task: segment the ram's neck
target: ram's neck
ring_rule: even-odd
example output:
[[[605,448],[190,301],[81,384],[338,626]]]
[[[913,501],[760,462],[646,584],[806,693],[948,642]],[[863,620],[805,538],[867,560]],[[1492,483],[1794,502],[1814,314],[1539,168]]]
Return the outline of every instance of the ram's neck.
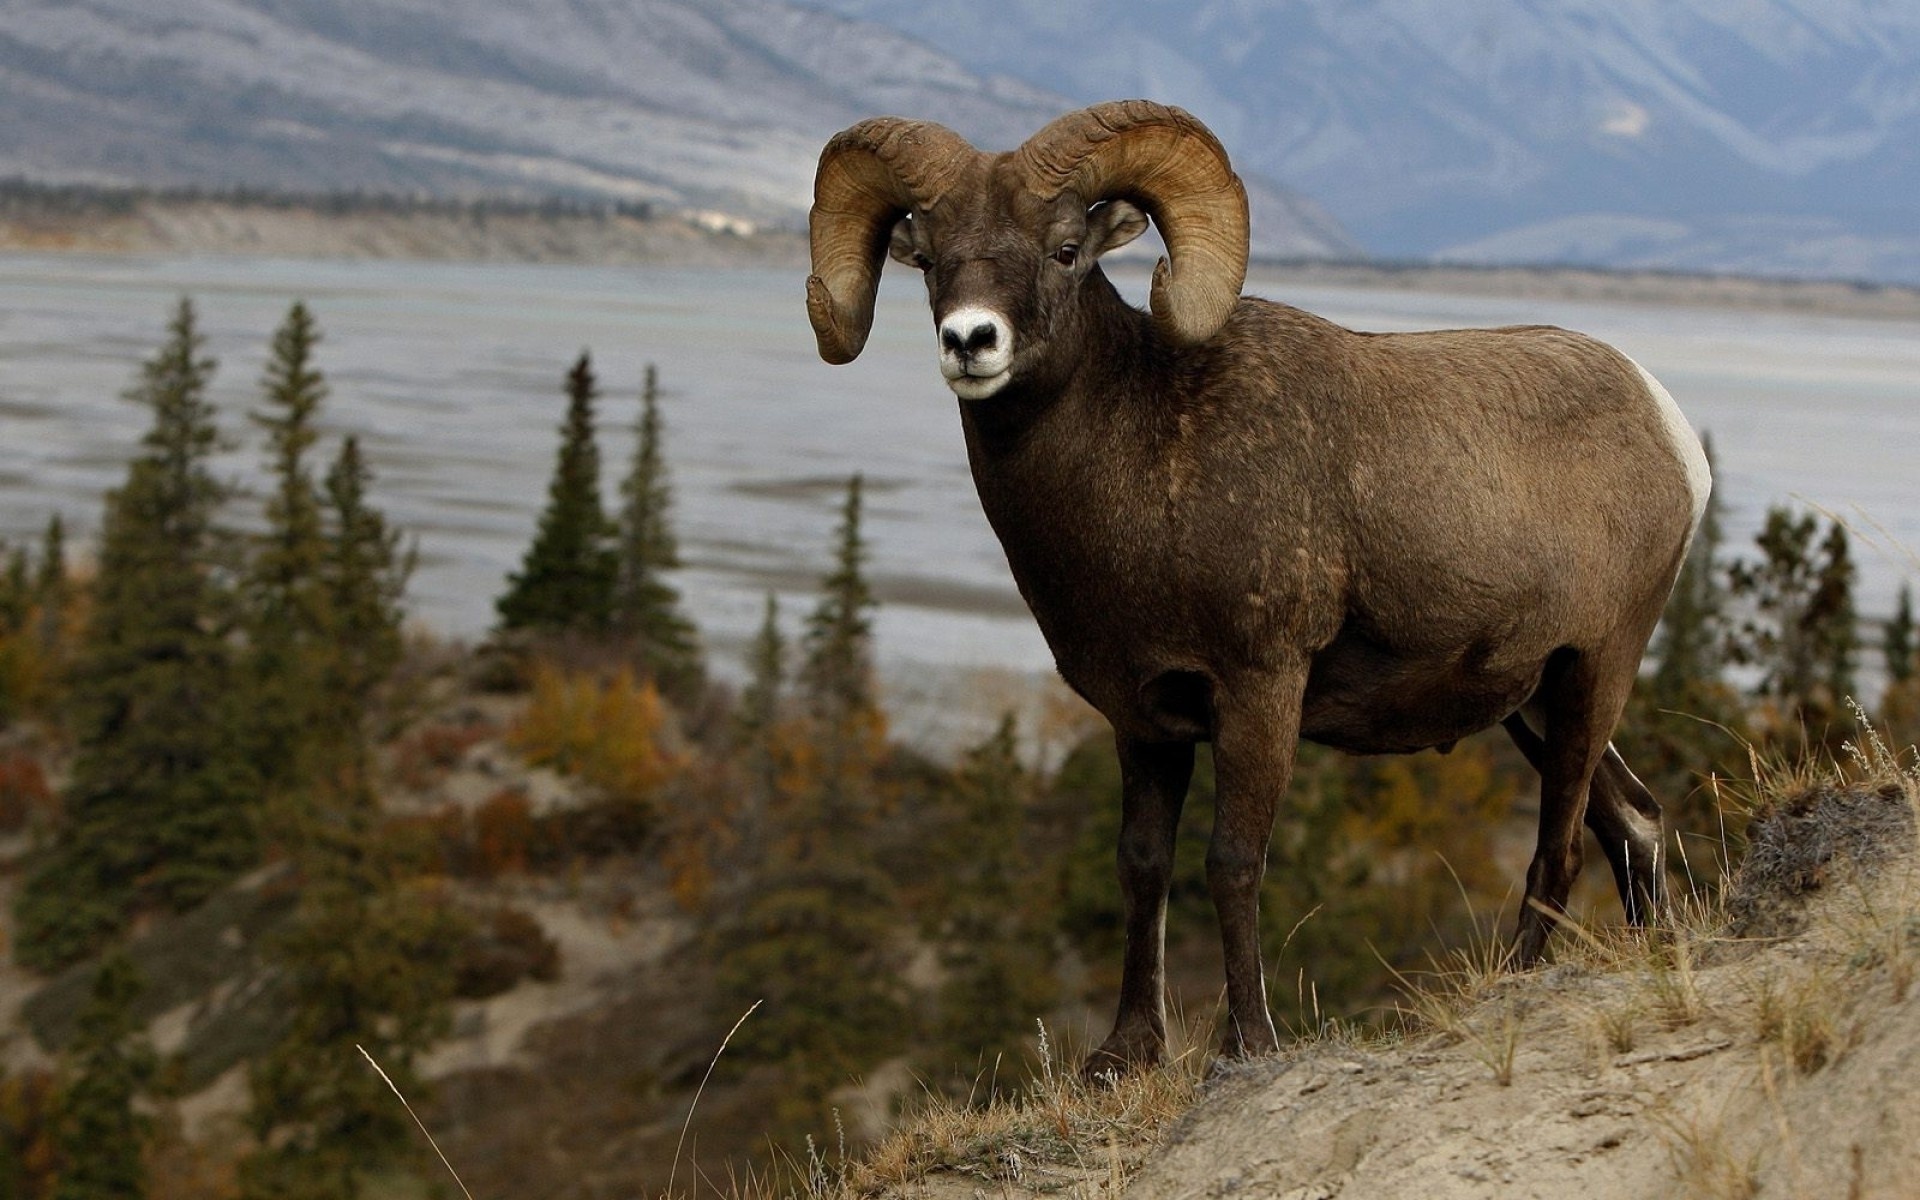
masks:
[[[1180,356],[1159,348],[1146,316],[1127,306],[1102,279],[1096,305],[1081,305],[1071,357],[1056,355],[1048,378],[1019,380],[988,400],[961,404],[970,460],[983,509],[999,537],[1017,582],[1058,654],[1058,624],[1092,618],[1116,586],[1115,569],[1133,573],[1160,569],[1175,538],[1166,507],[1142,503],[1142,496],[1165,487],[1180,428],[1175,399]]]

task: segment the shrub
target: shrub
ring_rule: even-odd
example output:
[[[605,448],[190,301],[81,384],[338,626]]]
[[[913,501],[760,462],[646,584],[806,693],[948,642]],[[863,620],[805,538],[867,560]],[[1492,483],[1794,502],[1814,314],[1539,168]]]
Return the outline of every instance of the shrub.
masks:
[[[0,833],[18,833],[37,816],[43,817],[51,814],[57,805],[39,761],[27,752],[15,751],[0,757]]]
[[[603,681],[589,674],[539,664],[534,668],[532,698],[510,738],[529,760],[577,777],[612,798],[638,800],[647,798],[677,770],[679,760],[662,745],[667,723],[665,706],[651,681],[639,681],[627,667]]]
[[[494,910],[487,922],[465,938],[456,960],[455,995],[463,999],[483,999],[506,992],[525,978],[548,983],[560,977],[560,951],[557,942],[546,933],[535,918],[521,910],[504,906]]]

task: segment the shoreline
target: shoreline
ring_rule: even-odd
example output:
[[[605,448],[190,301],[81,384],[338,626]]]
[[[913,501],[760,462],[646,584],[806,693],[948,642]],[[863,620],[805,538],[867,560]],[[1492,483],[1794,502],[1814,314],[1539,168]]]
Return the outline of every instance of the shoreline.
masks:
[[[725,268],[806,268],[807,236],[796,230],[751,227],[713,214],[652,215],[621,211],[553,211],[484,205],[348,206],[155,195],[108,207],[23,206],[0,210],[0,253],[126,256],[226,256],[344,261],[373,260]],[[1445,263],[1255,259],[1248,276],[1268,284],[1720,308],[1920,321],[1920,287],[1898,284],[1602,268],[1574,265],[1482,265]],[[1116,262],[1118,270],[1146,269],[1144,258]]]

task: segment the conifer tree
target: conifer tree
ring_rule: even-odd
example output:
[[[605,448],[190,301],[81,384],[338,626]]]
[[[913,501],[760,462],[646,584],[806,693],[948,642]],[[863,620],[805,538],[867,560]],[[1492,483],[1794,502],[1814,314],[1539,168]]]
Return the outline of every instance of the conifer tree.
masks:
[[[322,552],[315,566],[326,649],[313,681],[323,709],[307,739],[313,753],[293,800],[276,811],[274,824],[298,871],[300,898],[290,927],[271,949],[284,977],[291,1021],[281,1041],[253,1067],[251,1121],[264,1146],[242,1165],[242,1194],[251,1198],[349,1198],[358,1194],[361,1180],[412,1145],[387,1092],[354,1047],[365,1046],[409,1093],[419,1086],[412,1063],[446,1027],[453,984],[452,954],[464,930],[449,908],[403,868],[392,845],[379,837],[378,806],[372,790],[364,714],[401,656],[402,594],[414,560],[366,494],[371,479],[355,438],[348,437],[325,477]]]
[[[1819,569],[1807,616],[1818,650],[1818,680],[1825,690],[1826,701],[1834,711],[1857,691],[1855,673],[1860,640],[1857,608],[1852,595],[1857,572],[1850,555],[1848,536],[1844,524],[1832,520],[1820,548]]]
[[[496,603],[504,630],[603,633],[610,625],[617,560],[611,541],[614,531],[604,511],[600,495],[600,460],[595,435],[594,404],[599,392],[588,354],[584,350],[565,380],[568,403],[554,475],[549,487],[548,501],[520,571],[510,576],[508,590]]]
[[[0,541],[0,553],[4,553],[5,565],[0,571],[0,629],[12,631],[23,627],[33,599],[32,571],[28,551],[22,546],[9,547]]]
[[[822,602],[809,621],[799,692],[806,718],[781,736],[769,745],[771,785],[762,876],[738,911],[716,932],[719,982],[730,1006],[766,1001],[733,1042],[743,1059],[776,1062],[786,1074],[781,1103],[773,1123],[778,1133],[792,1135],[824,1128],[826,1094],[898,1047],[905,1014],[890,914],[898,908],[897,889],[874,860],[869,836],[878,814],[872,770],[885,732],[875,701],[870,660],[870,611],[875,605],[863,574],[866,550],[860,531],[860,482],[851,481],[837,540],[836,566],[824,582]],[[764,686],[776,677],[779,645],[771,602],[756,656],[755,673]],[[775,711],[773,688],[761,686],[749,720],[767,720]]]
[[[404,592],[418,558],[381,512],[369,504],[367,494],[372,478],[355,437],[346,437],[325,478],[325,513],[328,525],[320,571],[329,647],[323,690],[332,713],[346,716],[354,726],[337,735],[354,743],[353,757],[362,756],[358,724],[380,685],[389,678],[401,659]]]
[[[25,551],[19,548],[10,549],[0,541],[0,554],[6,561],[5,569],[0,571],[0,729],[26,713],[36,703],[40,682],[40,660],[28,627],[33,607],[33,589],[30,579],[30,568]]]
[[[1816,546],[1819,518],[1775,505],[1754,540],[1762,555],[1758,562],[1735,562],[1729,572],[1732,593],[1746,603],[1747,614],[1730,639],[1731,658],[1760,669],[1755,695],[1775,701],[1784,720],[1816,727],[1832,716],[1853,686],[1853,664],[1858,644],[1857,620],[1852,599],[1853,569],[1844,528],[1835,522]]]
[[[320,334],[307,308],[296,301],[274,335],[262,388],[265,407],[251,416],[267,432],[273,489],[265,507],[265,530],[251,559],[247,582],[249,662],[256,699],[255,753],[267,787],[277,789],[296,783],[301,772],[313,769],[308,760],[317,724],[332,712],[319,680],[323,657],[330,651],[321,568],[325,547],[320,495],[308,457],[318,437],[315,420],[328,388],[312,359]]]
[[[643,667],[670,696],[689,697],[697,689],[702,672],[695,628],[679,609],[679,594],[666,580],[665,573],[679,566],[677,543],[669,522],[671,495],[663,454],[656,368],[647,365],[635,454],[630,471],[622,483],[623,504],[619,526],[618,567],[612,602],[614,631],[632,640]]]
[[[63,522],[57,512],[49,521],[37,561],[23,548],[8,549],[0,542],[0,553],[7,565],[0,572],[0,729],[18,717],[33,715],[48,716],[57,711],[66,669],[70,599],[65,558]]]
[[[836,536],[834,568],[823,580],[821,600],[808,619],[799,685],[807,714],[814,723],[827,767],[829,787],[838,787],[845,771],[856,766],[882,729],[872,659],[871,612],[878,606],[864,573],[869,551],[862,533],[862,477],[857,474],[851,477]]]
[[[66,555],[64,521],[58,512],[49,519],[43,540],[41,557],[36,576],[35,598],[40,614],[38,636],[41,650],[56,673],[63,672],[68,640],[67,625],[72,592]]]
[[[1812,552],[1817,523],[1813,514],[1796,515],[1783,505],[1771,506],[1755,542],[1762,554],[1758,562],[1737,561],[1728,569],[1732,592],[1747,601],[1748,612],[1729,644],[1734,661],[1759,667],[1762,672],[1755,689],[1758,695],[1798,698],[1811,690],[1817,657],[1804,625],[1815,576]]]
[[[809,797],[775,811],[771,858],[762,877],[715,933],[716,972],[726,1012],[740,1012],[756,1001],[764,1002],[729,1045],[739,1061],[778,1064],[785,1076],[769,1134],[788,1137],[824,1131],[829,1116],[825,1097],[901,1047],[907,1019],[906,1001],[898,982],[903,966],[897,948],[898,892],[873,860],[863,825],[836,828],[831,837],[820,837],[818,800]]]
[[[1920,731],[1920,634],[1916,630],[1911,587],[1903,582],[1899,590],[1893,616],[1884,626],[1882,641],[1887,683],[1876,712],[1876,719],[1887,739],[1894,745],[1911,744]]]
[[[50,518],[43,538],[41,558],[36,577],[36,597],[44,606],[57,610],[63,606],[68,584],[68,567],[66,559],[64,522],[62,516],[56,512]]]
[[[1035,876],[1038,864],[1028,860],[1027,814],[1037,787],[1018,757],[1013,718],[1008,714],[991,737],[967,753],[945,797],[936,854],[945,879],[938,930],[946,978],[941,991],[936,1032],[949,1067],[958,1066],[961,1085],[971,1087],[979,1066],[1018,1052],[1057,997],[1047,921],[1031,907],[1038,893],[1024,884]]]
[[[146,1173],[142,1153],[150,1132],[150,1122],[135,1110],[134,1101],[150,1084],[157,1063],[151,1049],[138,1037],[132,1006],[142,987],[136,968],[124,953],[109,954],[96,969],[90,1000],[79,1014],[75,1034],[64,1055],[69,1077],[60,1095],[56,1123],[60,1167],[51,1200],[138,1200],[146,1194]]]
[[[385,1083],[367,1065],[358,1048],[363,1047],[416,1103],[427,1090],[415,1067],[419,1056],[448,1028],[454,984],[454,954],[467,929],[426,883],[408,876],[389,842],[378,837],[375,803],[364,787],[350,780],[324,790],[321,802],[308,809],[295,842],[301,896],[289,926],[275,941],[271,952],[281,971],[290,1021],[280,1041],[251,1064],[249,1123],[260,1144],[240,1165],[240,1193],[244,1200],[354,1200],[367,1177],[414,1156],[413,1131]]]
[[[230,646],[233,600],[220,572],[230,557],[218,517],[227,492],[207,464],[220,442],[205,387],[215,365],[205,356],[190,302],[180,302],[163,349],[147,364],[129,398],[152,411],[152,424],[122,486],[109,496],[94,584],[92,615],[72,673],[71,727],[77,749],[63,801],[65,819],[52,845],[30,869],[16,901],[16,956],[41,970],[70,962],[102,944],[139,907],[154,905],[180,910],[197,903],[255,859],[251,804],[259,788],[240,737],[245,698]]]
[[[1916,629],[1911,586],[1903,582],[1899,590],[1894,615],[1885,625],[1882,646],[1886,672],[1890,682],[1897,684],[1906,682],[1914,677],[1916,669],[1916,652],[1920,645],[1916,638]]]
[[[778,719],[786,680],[786,645],[779,627],[777,599],[770,591],[766,597],[763,621],[748,652],[749,681],[741,696],[738,721],[743,740],[750,746],[764,739]]]

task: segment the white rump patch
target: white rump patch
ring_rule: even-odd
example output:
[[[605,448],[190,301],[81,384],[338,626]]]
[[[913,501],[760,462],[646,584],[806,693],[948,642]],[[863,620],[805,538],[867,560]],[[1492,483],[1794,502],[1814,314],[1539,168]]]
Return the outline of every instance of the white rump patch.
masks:
[[[1704,515],[1711,489],[1711,472],[1708,460],[1699,438],[1666,388],[1642,366],[1629,357],[1629,361],[1639,373],[1658,412],[1673,449],[1685,472],[1693,503],[1693,521],[1696,530]]]

